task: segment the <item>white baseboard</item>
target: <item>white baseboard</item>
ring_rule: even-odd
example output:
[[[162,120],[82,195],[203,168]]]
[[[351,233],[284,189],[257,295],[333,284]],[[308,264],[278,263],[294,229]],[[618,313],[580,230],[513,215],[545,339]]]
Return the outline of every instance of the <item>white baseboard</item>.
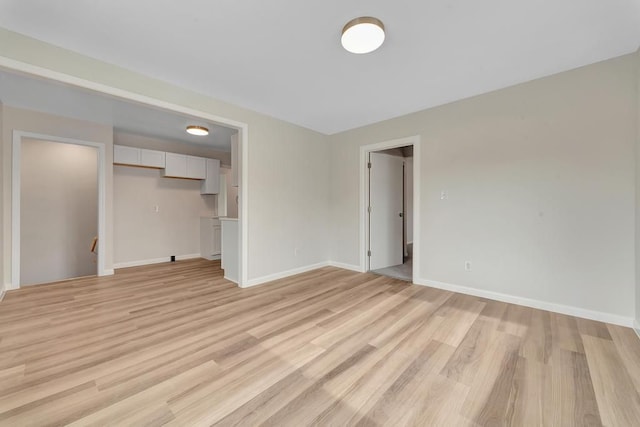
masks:
[[[114,269],[104,269],[103,272],[102,276],[110,276],[115,274]]]
[[[639,338],[640,338],[640,322],[638,320],[634,319],[634,329]]]
[[[558,313],[629,327],[633,327],[634,323],[634,319],[609,313],[590,310],[577,307],[547,302],[490,291],[483,290],[445,283],[431,280],[419,279],[415,284],[426,286],[489,299]]]
[[[239,282],[237,278],[231,277],[230,277],[225,274],[224,276],[223,274],[224,279],[232,282],[236,284],[240,283]],[[239,286],[243,288],[245,287],[249,287],[247,286]]]
[[[340,268],[357,272],[365,272],[359,267],[361,266],[349,264],[332,261],[329,261],[328,264],[330,266]]]
[[[116,263],[114,265],[114,269],[118,269],[123,268],[141,266],[161,263],[170,262],[170,257],[162,257],[164,258],[159,258],[143,260],[132,261]],[[185,260],[199,258],[201,257],[199,253],[197,254],[177,255],[176,258],[177,261],[181,260]]]
[[[314,270],[320,268],[324,267],[329,266],[329,262],[322,262],[320,263],[314,264],[282,272],[256,278],[248,280],[246,284],[241,287],[246,288],[258,285],[280,279]]]
[[[1,290],[0,291],[0,301],[1,303],[5,295],[6,291],[3,289]]]

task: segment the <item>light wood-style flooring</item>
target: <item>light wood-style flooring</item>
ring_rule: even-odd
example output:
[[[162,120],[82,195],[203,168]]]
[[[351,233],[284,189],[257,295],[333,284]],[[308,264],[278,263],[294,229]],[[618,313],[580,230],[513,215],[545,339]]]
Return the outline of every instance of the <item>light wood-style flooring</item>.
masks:
[[[81,279],[9,292],[0,306],[0,425],[160,425],[383,426],[390,425],[455,426],[512,425],[517,426],[640,426],[640,341],[630,329],[414,285],[387,277],[356,273],[329,267],[250,289],[240,289],[223,279],[218,262],[198,260],[120,270],[114,277]]]

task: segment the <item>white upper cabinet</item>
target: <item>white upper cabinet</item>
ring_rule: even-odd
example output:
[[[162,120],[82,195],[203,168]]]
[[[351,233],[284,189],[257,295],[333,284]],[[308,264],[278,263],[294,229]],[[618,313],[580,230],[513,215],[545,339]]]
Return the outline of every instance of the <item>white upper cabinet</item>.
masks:
[[[161,151],[144,149],[140,149],[140,165],[145,167],[156,168],[165,168],[165,163],[166,153]]]
[[[114,164],[138,166],[153,168],[165,168],[165,153],[161,151],[142,149],[131,147],[118,145],[114,145]]]
[[[129,165],[140,165],[140,149],[133,147],[124,146],[118,145],[114,145],[114,155],[113,162],[114,164]]]
[[[197,179],[206,179],[206,159],[201,157],[192,156],[173,153],[166,153],[164,175],[166,177]]]
[[[186,177],[193,179],[206,179],[206,158],[191,156],[187,156],[187,172]]]
[[[173,153],[166,153],[165,160],[165,168],[162,176],[172,177],[187,178],[187,156],[185,155]]]
[[[238,176],[239,170],[238,165],[239,161],[238,138],[238,133],[231,135],[231,186],[238,187],[239,178]]]
[[[219,191],[219,181],[220,161],[216,159],[209,159],[201,157],[159,151],[118,145],[114,145],[114,164],[163,169],[163,177],[182,178],[200,180],[204,180],[202,188],[202,194],[217,194]]]
[[[206,159],[206,178],[202,181],[201,188],[201,194],[218,194],[220,191],[220,161],[217,159]]]

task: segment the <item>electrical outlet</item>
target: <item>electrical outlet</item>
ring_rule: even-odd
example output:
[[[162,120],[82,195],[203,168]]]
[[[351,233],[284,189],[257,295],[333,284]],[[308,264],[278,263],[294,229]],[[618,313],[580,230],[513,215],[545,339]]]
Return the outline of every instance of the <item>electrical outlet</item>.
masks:
[[[443,200],[447,199],[447,194],[446,190],[442,190],[440,195],[440,199]]]
[[[159,211],[159,207],[158,205],[154,205],[153,209],[155,213],[158,213]]]
[[[296,256],[298,256],[300,252],[300,248],[295,248],[294,251],[294,256],[298,257]]]
[[[469,261],[465,261],[464,266],[465,271],[470,272],[471,270],[471,262]]]

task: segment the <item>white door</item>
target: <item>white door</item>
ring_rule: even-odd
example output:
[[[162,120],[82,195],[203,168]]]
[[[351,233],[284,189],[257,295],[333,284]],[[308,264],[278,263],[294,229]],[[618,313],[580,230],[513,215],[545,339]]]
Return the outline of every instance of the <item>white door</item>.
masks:
[[[370,270],[375,270],[404,263],[403,262],[403,158],[386,154],[371,152],[370,156],[369,183],[370,201],[369,226]]]

